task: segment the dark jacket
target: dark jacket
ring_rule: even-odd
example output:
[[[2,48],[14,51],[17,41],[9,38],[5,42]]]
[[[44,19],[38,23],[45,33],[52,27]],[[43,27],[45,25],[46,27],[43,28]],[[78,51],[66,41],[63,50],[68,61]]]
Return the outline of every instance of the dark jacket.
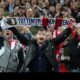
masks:
[[[48,59],[56,71],[56,59],[55,50],[56,46],[57,46],[67,38],[71,32],[71,29],[69,28],[67,28],[60,36],[55,39],[50,40],[45,42],[46,46],[47,46],[45,50],[45,53]],[[22,43],[25,42],[25,45],[29,45],[30,46],[28,51],[26,55],[26,63],[25,64],[27,68],[28,65],[32,60],[35,56],[36,54],[36,46],[35,48],[36,44],[35,46],[36,42],[37,44],[36,40],[32,40],[30,41],[29,39],[29,42],[27,38],[25,38],[25,36],[20,34],[16,29],[17,28],[12,27],[14,28],[8,28],[17,36],[18,40]]]
[[[71,67],[76,67],[74,68],[79,67],[80,67],[80,46],[78,46],[79,42],[80,42],[77,35],[76,36],[73,40],[71,40],[69,44],[69,48],[70,60]]]

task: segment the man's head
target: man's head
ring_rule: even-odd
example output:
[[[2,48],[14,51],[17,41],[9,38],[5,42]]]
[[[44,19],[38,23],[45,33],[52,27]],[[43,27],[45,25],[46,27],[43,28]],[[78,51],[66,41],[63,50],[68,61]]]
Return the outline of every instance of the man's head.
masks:
[[[39,0],[31,0],[31,4],[32,6],[37,4],[37,1]]]
[[[9,40],[13,38],[13,32],[12,31],[7,29],[6,31],[5,29],[3,33],[6,39]]]
[[[20,4],[20,0],[15,0],[15,6],[19,6]]]
[[[61,4],[60,3],[56,3],[56,10],[60,10],[61,8]]]
[[[13,15],[16,16],[18,15],[19,11],[19,7],[17,6],[15,7],[14,8]]]
[[[50,13],[54,18],[55,14],[55,7],[54,6],[50,6],[49,9]]]
[[[20,17],[26,16],[25,15],[25,11],[26,13],[25,8],[25,6],[19,6],[19,13],[18,13]]]
[[[46,32],[44,28],[40,28],[37,33],[36,36],[36,37],[38,44],[43,44],[45,42],[47,34],[46,33]]]
[[[72,16],[71,15],[71,10],[66,6],[64,6],[61,11],[61,15],[63,18],[68,17]]]
[[[30,8],[26,10],[26,16],[29,18],[34,17],[34,12],[32,8]]]
[[[45,6],[48,7],[50,3],[50,1],[48,0],[44,0]]]
[[[2,8],[6,11],[6,10],[8,6],[8,2],[6,0],[5,2],[1,2],[1,4],[0,4]]]

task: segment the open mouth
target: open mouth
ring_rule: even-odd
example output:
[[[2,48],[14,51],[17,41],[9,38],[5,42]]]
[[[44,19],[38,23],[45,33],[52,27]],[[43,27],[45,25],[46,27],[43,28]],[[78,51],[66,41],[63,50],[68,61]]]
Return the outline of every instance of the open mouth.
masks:
[[[6,33],[6,35],[9,35],[11,33]]]
[[[43,38],[40,38],[40,40],[43,40]]]

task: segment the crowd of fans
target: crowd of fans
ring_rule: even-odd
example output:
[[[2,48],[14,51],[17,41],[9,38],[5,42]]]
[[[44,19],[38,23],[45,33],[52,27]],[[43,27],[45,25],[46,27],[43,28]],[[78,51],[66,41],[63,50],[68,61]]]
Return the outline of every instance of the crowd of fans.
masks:
[[[1,16],[1,15],[5,17],[16,17],[31,18],[44,18],[42,17],[49,18],[65,18],[69,19],[71,18],[75,19],[76,23],[79,23],[80,21],[80,0],[0,0],[0,18]],[[63,57],[62,60],[64,57],[63,56],[65,52],[68,56],[67,61],[70,60],[69,57],[68,53],[67,51],[69,50],[66,51],[62,49],[68,47],[66,46],[70,40],[70,37],[68,40],[68,38],[63,42],[64,43],[60,45],[55,49],[57,49],[56,53],[63,53],[57,56],[56,54],[56,58],[58,62],[57,62],[59,65],[57,66],[59,67],[63,66],[64,68],[66,65],[68,69],[71,69],[69,65],[69,61],[67,65],[66,62],[61,62],[60,65],[59,62],[60,62],[59,57],[62,58],[59,56],[62,56]],[[27,27],[28,27],[30,26],[21,27],[19,26],[15,28],[29,40],[32,40],[33,37],[35,40],[35,36],[33,36],[33,35]],[[51,37],[56,38],[55,31],[55,29],[53,29],[51,29],[55,27],[50,28],[50,26],[47,26],[46,35],[47,33],[47,40],[51,39],[53,38]],[[18,38],[14,35],[15,33],[14,29],[13,32],[14,33],[7,31],[6,32],[4,31],[3,33],[8,40],[12,40],[9,38],[12,38],[13,40],[13,38],[18,40]],[[24,51],[24,53],[26,53],[29,48],[29,46],[26,47],[25,42],[23,39],[23,44],[21,41]],[[62,32],[63,30],[61,28],[56,29],[59,30],[58,29],[60,30],[61,29],[61,32],[60,33],[56,32],[58,37]],[[67,68],[65,71],[63,67],[62,72],[63,71],[68,72]],[[5,34],[8,33],[10,34],[10,36]],[[3,11],[1,14],[1,7]],[[64,48],[60,49],[62,45],[64,46],[62,47]],[[26,54],[24,54],[24,58],[26,55]],[[52,36],[52,32],[54,33],[53,34]],[[2,34],[1,32],[0,35]],[[72,35],[74,34],[73,32]],[[17,36],[20,37],[19,35]],[[45,27],[44,25],[43,27]],[[54,31],[51,31],[53,30],[54,30]],[[21,40],[20,38],[19,39]]]
[[[72,17],[76,19],[77,23],[79,21],[80,17],[80,1],[78,0],[1,0],[0,6],[3,7],[5,13],[4,16],[9,16],[18,17],[16,16],[21,17],[44,17],[42,16],[46,17],[53,18],[57,17],[55,18],[61,17],[66,18],[64,17],[70,18]]]

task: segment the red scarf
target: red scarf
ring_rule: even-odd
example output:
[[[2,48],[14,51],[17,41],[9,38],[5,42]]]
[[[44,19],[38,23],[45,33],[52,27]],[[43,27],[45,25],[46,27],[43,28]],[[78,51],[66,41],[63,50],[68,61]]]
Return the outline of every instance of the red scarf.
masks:
[[[12,46],[16,46],[17,42],[17,40],[12,39],[8,41],[10,47],[12,48]],[[14,44],[13,45],[13,43],[14,43]]]

